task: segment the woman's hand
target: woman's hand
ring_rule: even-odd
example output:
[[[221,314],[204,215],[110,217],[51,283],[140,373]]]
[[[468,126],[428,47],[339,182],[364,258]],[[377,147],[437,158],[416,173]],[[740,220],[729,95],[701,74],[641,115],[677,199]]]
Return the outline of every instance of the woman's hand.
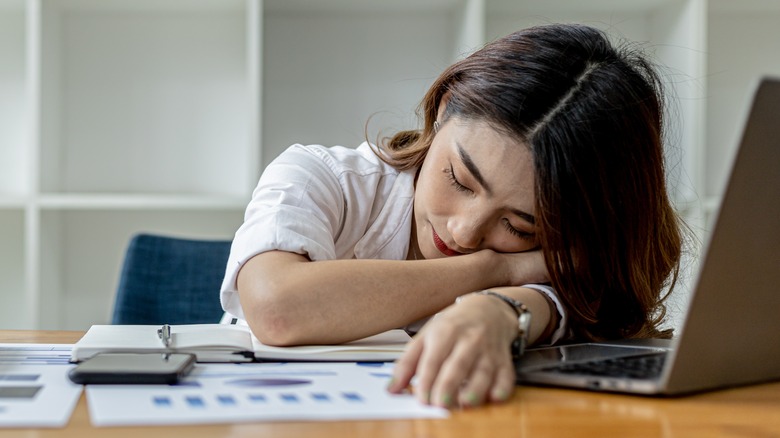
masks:
[[[524,284],[537,283],[549,283],[549,273],[541,250],[534,250],[520,253],[502,253],[498,254],[503,264],[503,268],[508,274],[507,284],[519,286]]]
[[[459,406],[477,406],[487,402],[505,401],[512,395],[515,383],[515,371],[510,352],[510,346],[518,331],[517,318],[512,309],[500,300],[486,295],[469,295],[456,305],[451,305],[428,322],[413,339],[395,365],[393,379],[388,387],[389,392],[398,393],[408,387],[413,376],[417,375],[414,391],[420,402],[446,407]]]

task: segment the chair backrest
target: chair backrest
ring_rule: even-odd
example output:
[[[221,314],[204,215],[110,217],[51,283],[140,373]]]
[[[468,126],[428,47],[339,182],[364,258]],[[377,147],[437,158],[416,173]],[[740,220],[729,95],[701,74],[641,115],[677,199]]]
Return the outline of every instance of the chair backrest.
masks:
[[[219,323],[223,313],[219,299],[219,292],[232,242],[224,240],[198,240],[146,234],[138,234],[132,238],[127,249],[121,273],[113,311],[112,324],[164,324]]]

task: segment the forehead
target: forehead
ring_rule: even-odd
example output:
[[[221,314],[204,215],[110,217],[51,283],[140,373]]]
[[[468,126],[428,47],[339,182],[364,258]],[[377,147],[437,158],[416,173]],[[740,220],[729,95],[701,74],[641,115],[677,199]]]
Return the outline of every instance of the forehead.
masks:
[[[530,179],[533,183],[533,158],[531,150],[526,144],[499,130],[494,129],[491,125],[485,122],[454,119],[444,138],[446,145],[451,152],[459,156],[466,155],[477,165],[486,178],[508,178],[507,182],[517,182]]]
[[[533,156],[530,148],[524,143],[514,138],[503,131],[495,129],[487,122],[465,120],[454,118],[441,133],[442,146],[448,153],[453,161],[458,162],[462,161],[462,155],[467,155],[478,169],[496,197],[505,201],[512,207],[529,212],[533,212],[534,200],[534,173]]]

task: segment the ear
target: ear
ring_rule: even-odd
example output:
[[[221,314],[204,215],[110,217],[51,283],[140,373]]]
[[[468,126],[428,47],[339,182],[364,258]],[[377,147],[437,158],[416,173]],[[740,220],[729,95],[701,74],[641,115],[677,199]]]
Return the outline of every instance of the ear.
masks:
[[[436,119],[440,124],[444,123],[446,110],[446,107],[449,101],[451,95],[451,91],[447,91],[441,98],[438,105]]]

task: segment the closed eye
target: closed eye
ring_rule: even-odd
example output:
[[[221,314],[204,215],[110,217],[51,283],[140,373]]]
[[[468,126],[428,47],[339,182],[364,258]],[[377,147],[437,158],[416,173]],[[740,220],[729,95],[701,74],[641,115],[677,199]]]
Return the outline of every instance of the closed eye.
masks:
[[[532,241],[535,237],[535,234],[517,229],[517,228],[513,227],[508,219],[503,219],[506,228],[511,234],[524,240]]]
[[[454,170],[451,163],[449,168],[445,170],[450,181],[452,185],[457,191],[464,192],[473,193],[473,191],[459,182],[459,181],[455,175]]]

